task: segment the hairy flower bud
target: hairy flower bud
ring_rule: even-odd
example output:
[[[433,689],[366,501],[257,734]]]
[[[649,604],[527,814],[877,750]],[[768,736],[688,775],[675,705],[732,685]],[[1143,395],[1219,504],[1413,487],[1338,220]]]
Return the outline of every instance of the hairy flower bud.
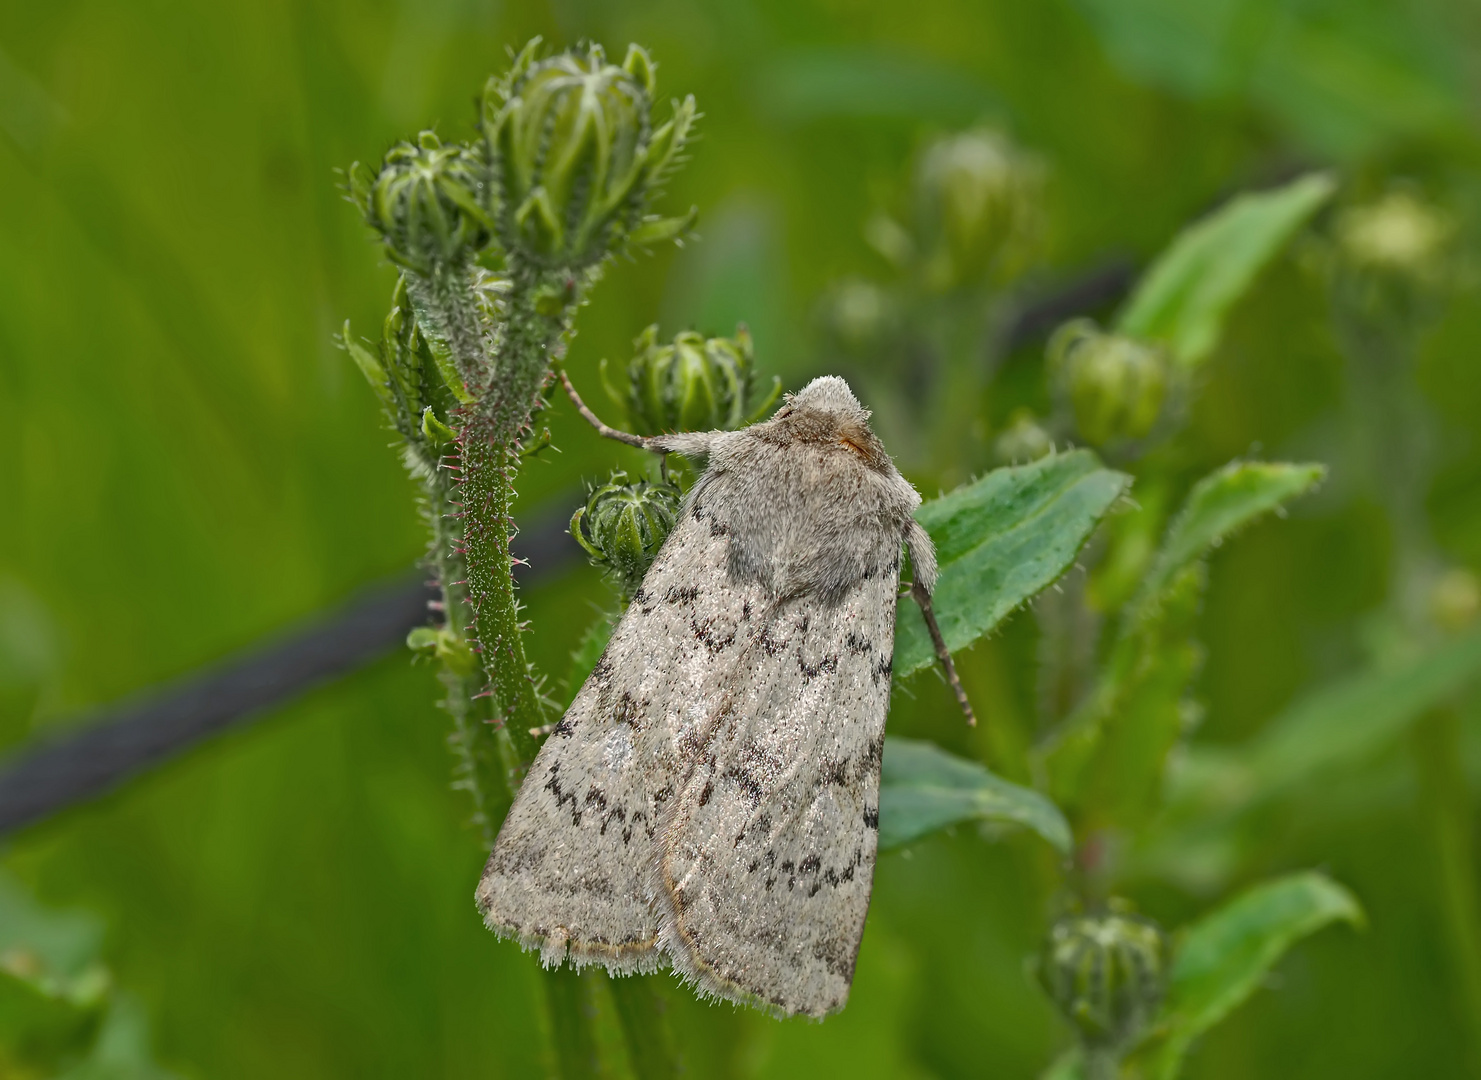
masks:
[[[1036,417],[1027,409],[1019,408],[1011,415],[1007,425],[995,441],[994,448],[999,459],[1006,464],[1019,464],[1035,461],[1049,454],[1054,449],[1049,435],[1039,423]]]
[[[632,45],[622,66],[611,64],[598,44],[536,60],[539,38],[524,49],[507,76],[491,81],[484,97],[484,131],[492,168],[492,206],[502,244],[538,265],[574,269],[593,265],[625,244],[643,244],[677,236],[692,224],[692,217],[662,220],[644,214],[657,186],[677,159],[697,116],[692,96],[675,105],[671,120],[654,129],[650,117],[654,87],[653,65],[643,50]]]
[[[485,171],[477,153],[462,144],[442,144],[434,132],[423,131],[416,142],[400,142],[388,152],[377,175],[357,162],[349,169],[349,193],[368,223],[382,235],[389,258],[404,269],[425,277],[438,266],[451,266],[466,261],[489,243],[491,222],[483,205]]]
[[[739,428],[770,406],[780,392],[780,379],[775,379],[769,396],[757,407],[748,409],[754,382],[753,348],[749,333],[742,325],[733,338],[706,338],[693,331],[679,333],[670,344],[657,344],[658,325],[651,325],[634,341],[635,355],[628,365],[626,386],[615,387],[608,381],[605,361],[602,373],[609,395],[624,409],[636,434],[655,435],[667,432]]]
[[[615,472],[608,483],[592,492],[585,506],[578,508],[571,518],[569,532],[590,555],[593,563],[606,569],[613,577],[624,596],[631,596],[636,590],[676,521],[681,495],[676,487],[644,481],[629,484],[625,473]]]
[[[1038,972],[1044,988],[1066,1018],[1075,1025],[1087,1045],[1099,1047],[1127,1047],[1135,1041],[1155,1015],[1164,994],[1167,946],[1164,934],[1154,921],[1128,913],[1109,912],[1093,915],[1073,915],[1058,919],[1045,939]]]
[[[1148,434],[1160,414],[1167,390],[1168,366],[1163,350],[1123,335],[1100,331],[1090,320],[1076,320],[1061,327],[1051,338],[1046,353],[1049,375],[1060,395],[1068,399],[1080,436],[1097,447],[1115,441],[1141,438]]]
[[[927,283],[933,288],[947,290],[1010,275],[1020,268],[1037,237],[1043,172],[1038,160],[1020,149],[1004,136],[990,129],[978,129],[937,140],[921,156],[915,180],[917,245]]]

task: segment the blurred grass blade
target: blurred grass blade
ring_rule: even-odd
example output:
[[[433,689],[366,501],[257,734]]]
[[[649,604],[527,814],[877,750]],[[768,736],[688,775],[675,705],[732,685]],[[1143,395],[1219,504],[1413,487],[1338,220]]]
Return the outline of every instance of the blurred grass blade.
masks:
[[[1117,321],[1119,332],[1168,343],[1178,366],[1190,369],[1204,361],[1217,344],[1225,316],[1270,261],[1335,191],[1335,182],[1328,174],[1312,173],[1272,191],[1242,195],[1179,234],[1144,275]]]
[[[1474,630],[1393,668],[1365,672],[1314,691],[1277,716],[1244,751],[1213,754],[1193,752],[1177,793],[1178,801],[1207,802],[1209,793],[1202,782],[1192,791],[1189,782],[1196,777],[1222,776],[1223,800],[1246,808],[1301,785],[1328,770],[1362,762],[1396,739],[1413,719],[1457,694],[1481,675],[1481,630]]]
[[[1140,611],[1166,588],[1175,576],[1223,542],[1232,533],[1307,491],[1325,476],[1325,467],[1318,464],[1294,464],[1234,461],[1197,482],[1170,528],[1158,557],[1143,584],[1133,611]]]
[[[890,737],[885,744],[880,799],[879,844],[882,850],[897,847],[948,825],[972,820],[1024,826],[1033,830],[1063,853],[1068,853],[1073,843],[1069,825],[1056,806],[1040,793],[1003,780],[978,763],[952,755],[929,742]]]
[[[1014,610],[1064,573],[1096,526],[1130,482],[1126,475],[1104,468],[1088,450],[1050,456],[1028,465],[996,470],[921,507],[915,515],[935,541],[941,571],[934,597],[935,611],[948,647],[954,652],[974,643]],[[894,673],[901,677],[932,664],[935,655],[923,620],[914,602],[904,601],[898,614],[894,659]]]
[[[782,55],[763,68],[754,92],[762,110],[771,117],[788,123],[799,124],[842,118],[874,118],[930,119],[949,124],[966,124],[986,117],[1003,117],[1007,111],[1000,98],[972,74],[940,62],[926,63],[901,51],[848,48],[823,48],[793,51]]]
[[[1040,1076],[1039,1080],[1084,1080],[1084,1062],[1083,1053],[1077,1045],[1060,1054]]]
[[[131,994],[116,993],[107,1011],[90,1054],[80,1063],[58,1076],[56,1080],[179,1080],[178,1075],[159,1066],[152,1056],[149,1017],[145,1006]]]
[[[1303,872],[1253,887],[1189,927],[1174,959],[1160,1025],[1165,1033],[1150,1050],[1151,1076],[1167,1080],[1176,1076],[1189,1045],[1248,998],[1279,959],[1298,941],[1338,919],[1360,926],[1364,920],[1360,905],[1348,890],[1318,872]]]

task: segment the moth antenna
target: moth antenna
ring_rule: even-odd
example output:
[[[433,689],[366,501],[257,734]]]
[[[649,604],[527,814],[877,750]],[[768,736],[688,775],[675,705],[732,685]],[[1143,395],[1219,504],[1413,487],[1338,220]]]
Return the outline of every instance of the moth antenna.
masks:
[[[952,689],[965,716],[968,726],[976,726],[977,721],[969,700],[957,674],[950,652],[947,647],[935,616],[929,593],[921,583],[916,582],[911,585],[910,593],[920,608],[933,642],[938,660],[942,666],[947,681]]]
[[[558,376],[571,400],[582,417],[595,428],[600,435],[641,449],[651,449],[647,438],[618,430],[602,422],[584,402],[563,367],[558,372]]]

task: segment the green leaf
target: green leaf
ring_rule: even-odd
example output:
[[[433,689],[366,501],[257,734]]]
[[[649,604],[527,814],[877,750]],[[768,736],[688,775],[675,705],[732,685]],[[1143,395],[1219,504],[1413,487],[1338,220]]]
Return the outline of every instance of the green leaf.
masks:
[[[933,603],[946,643],[953,652],[969,646],[993,629],[1002,619],[1065,572],[1098,523],[1129,484],[1127,475],[1103,468],[1092,453],[1082,450],[1051,456],[1021,467],[1001,468],[920,507],[915,515],[934,540],[941,569]],[[916,604],[906,601],[898,612],[893,671],[901,677],[930,665],[935,658],[930,638]]]
[[[1273,191],[1243,194],[1178,235],[1142,278],[1116,323],[1120,332],[1147,339],[1168,342],[1177,365],[1190,370],[1205,360],[1217,344],[1225,317],[1265,267],[1300,228],[1333,194],[1336,183],[1327,175],[1314,172]]]
[[[1202,651],[1195,639],[1197,609],[1205,583],[1201,562],[1225,537],[1311,488],[1325,473],[1322,466],[1236,461],[1198,481],[1173,522],[1136,598],[1123,614],[1118,636],[1093,692],[1044,744],[1040,752],[1054,798],[1072,809],[1086,808],[1096,817],[1133,825],[1145,816],[1160,790],[1166,757],[1188,726],[1192,704],[1185,700],[1186,689],[1201,666]]]
[[[1364,918],[1360,905],[1348,890],[1319,873],[1305,871],[1253,887],[1189,927],[1173,961],[1167,997],[1159,1024],[1165,1032],[1151,1052],[1152,1076],[1167,1080],[1176,1076],[1189,1045],[1247,999],[1278,960],[1294,943],[1339,919],[1361,927]]]
[[[371,386],[378,397],[387,408],[394,410],[396,405],[395,398],[390,389],[386,372],[378,359],[367,349],[352,337],[350,325],[346,320],[339,341]]]
[[[1235,531],[1307,491],[1325,476],[1325,467],[1318,464],[1291,464],[1235,461],[1200,480],[1189,495],[1179,516],[1172,522],[1160,553],[1144,582],[1135,607],[1139,609],[1155,599],[1176,575],[1204,556]]]
[[[886,741],[881,780],[879,834],[880,849],[894,848],[948,825],[966,821],[980,821],[1027,826],[1065,854],[1072,848],[1072,835],[1068,824],[1056,806],[1040,793],[999,778],[978,763],[952,755],[929,742],[892,737]]]

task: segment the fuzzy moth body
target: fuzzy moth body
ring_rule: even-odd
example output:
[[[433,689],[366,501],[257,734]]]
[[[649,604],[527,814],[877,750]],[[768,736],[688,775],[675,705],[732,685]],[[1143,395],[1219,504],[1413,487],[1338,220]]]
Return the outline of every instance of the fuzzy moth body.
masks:
[[[506,818],[476,892],[488,928],[540,952],[544,964],[602,965],[615,975],[672,967],[705,995],[753,1004],[777,1014],[822,1016],[844,1007],[870,897],[877,842],[879,788],[902,548],[908,548],[916,582],[930,592],[936,569],[932,543],[911,515],[921,501],[868,426],[868,416],[842,379],[823,376],[792,397],[770,419],[739,431],[676,434],[653,440],[657,448],[707,460],[707,467],[594,670],[539,752]]]

